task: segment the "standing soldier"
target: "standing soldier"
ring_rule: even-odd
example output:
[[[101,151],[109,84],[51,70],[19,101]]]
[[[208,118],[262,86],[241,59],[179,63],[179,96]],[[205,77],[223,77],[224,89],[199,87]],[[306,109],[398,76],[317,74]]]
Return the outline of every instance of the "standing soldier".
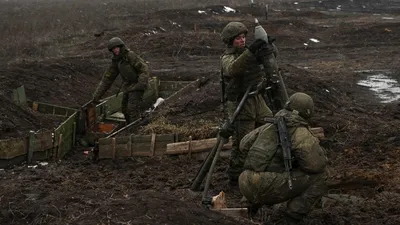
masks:
[[[138,118],[144,109],[143,102],[143,95],[145,90],[146,90],[149,77],[148,66],[141,57],[134,52],[127,48],[123,41],[117,37],[112,37],[108,43],[108,50],[113,53],[113,57],[111,63],[94,92],[92,102],[97,103],[99,100],[111,86],[114,81],[120,73],[123,83],[122,85],[123,97],[121,105],[123,113],[127,124],[128,124]]]
[[[222,73],[224,98],[228,114],[231,117],[248,87],[253,86],[255,91],[265,89],[264,82],[265,74],[262,65],[262,59],[267,56],[273,53],[273,47],[263,40],[257,39],[247,47],[246,44],[246,35],[248,31],[245,25],[239,22],[231,22],[226,25],[221,34],[221,38],[227,47],[221,58]],[[240,141],[244,135],[263,124],[263,118],[272,116],[272,113],[266,104],[261,91],[259,94],[251,96],[246,102],[237,118],[234,122],[232,141],[232,150],[228,174],[231,185],[237,185],[237,181],[240,174],[243,170],[243,165],[246,154],[241,152],[239,148]]]
[[[285,104],[284,108],[277,113],[274,117],[283,117],[287,128],[287,132],[283,132],[273,123],[267,123],[252,131],[243,138],[240,145],[241,150],[248,152],[244,165],[245,171],[239,176],[239,187],[241,192],[250,204],[250,212],[255,214],[257,209],[265,205],[269,206],[287,201],[287,207],[283,219],[277,224],[285,224],[289,225],[296,224],[311,211],[313,207],[327,191],[327,187],[325,183],[327,160],[325,151],[319,144],[319,140],[310,132],[308,122],[313,112],[314,103],[312,99],[309,95],[299,92],[292,95]],[[290,146],[289,148],[291,157],[284,157],[285,146]],[[288,145],[282,143],[280,135],[287,133],[286,138]],[[288,163],[285,166],[285,160],[290,160],[292,169],[287,170]]]

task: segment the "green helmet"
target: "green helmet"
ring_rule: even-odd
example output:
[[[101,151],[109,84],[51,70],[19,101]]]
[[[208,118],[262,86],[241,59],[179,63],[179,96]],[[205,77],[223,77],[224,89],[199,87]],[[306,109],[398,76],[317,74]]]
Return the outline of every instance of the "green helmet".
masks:
[[[221,36],[222,41],[227,44],[231,44],[229,43],[237,36],[242,33],[247,34],[248,30],[244,24],[240,22],[231,22],[227,24],[222,31]]]
[[[114,37],[110,39],[107,46],[109,51],[113,51],[111,50],[116,47],[121,47],[125,45],[123,41],[118,37]]]
[[[314,105],[313,99],[308,95],[304,93],[300,92],[298,92],[290,96],[285,105],[284,108],[291,111],[295,110],[298,111],[299,115],[304,118],[308,119],[312,116]]]

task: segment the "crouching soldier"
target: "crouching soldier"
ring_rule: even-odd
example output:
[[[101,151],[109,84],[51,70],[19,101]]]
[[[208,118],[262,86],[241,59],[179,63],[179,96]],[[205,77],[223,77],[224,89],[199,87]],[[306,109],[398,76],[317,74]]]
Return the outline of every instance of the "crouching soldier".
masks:
[[[273,123],[268,123],[254,130],[248,134],[242,139],[240,147],[242,151],[248,152],[244,165],[245,171],[240,174],[239,181],[239,187],[242,194],[246,197],[251,209],[255,213],[259,207],[265,205],[269,206],[287,201],[287,207],[283,218],[280,224],[296,224],[311,211],[313,207],[321,198],[326,191],[325,178],[325,171],[327,163],[327,159],[325,151],[319,144],[319,140],[310,132],[308,121],[312,115],[314,104],[312,99],[309,95],[302,93],[295,93],[288,100],[283,109],[278,112],[275,116],[275,120],[279,116],[284,118],[287,129],[292,158],[291,162],[292,168],[291,173],[287,173],[284,161],[282,145],[280,141],[278,127]]]
[[[100,98],[102,97],[111,86],[115,79],[120,74],[123,82],[122,87],[123,97],[121,105],[121,109],[125,117],[126,123],[128,124],[138,118],[144,109],[143,100],[143,94],[147,87],[149,77],[148,66],[141,57],[134,52],[127,48],[123,41],[117,37],[109,39],[108,46],[108,50],[113,53],[111,63],[103,76],[94,93],[93,96],[92,102],[98,103]]]

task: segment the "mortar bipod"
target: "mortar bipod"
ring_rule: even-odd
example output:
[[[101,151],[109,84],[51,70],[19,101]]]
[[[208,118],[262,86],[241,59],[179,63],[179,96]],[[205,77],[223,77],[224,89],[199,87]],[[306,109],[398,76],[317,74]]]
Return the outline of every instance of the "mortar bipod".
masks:
[[[208,154],[206,158],[203,162],[191,186],[191,190],[196,191],[200,191],[200,186],[204,179],[207,174],[208,174],[203,193],[203,202],[206,201],[207,194],[211,180],[212,174],[213,171],[219,156],[220,151],[225,143],[227,143],[230,137],[223,137],[218,133],[217,141],[212,150]],[[258,90],[251,92],[252,86],[250,86],[246,91],[240,102],[231,118],[227,121],[228,125],[232,125],[236,119],[244,105],[248,97],[258,94]]]

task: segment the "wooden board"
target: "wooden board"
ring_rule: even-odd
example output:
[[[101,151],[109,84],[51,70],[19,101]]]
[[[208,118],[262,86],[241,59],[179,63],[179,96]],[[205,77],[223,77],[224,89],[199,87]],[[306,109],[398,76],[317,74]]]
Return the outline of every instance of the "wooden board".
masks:
[[[76,111],[73,115],[72,115],[57,128],[55,132],[55,142],[58,146],[56,156],[57,154],[57,158],[61,158],[72,148],[75,130],[75,123],[77,115]],[[61,136],[61,141],[60,139]]]
[[[33,110],[40,112],[40,113],[49,114],[55,115],[68,117],[70,116],[77,111],[76,109],[65,107],[50,104],[34,101],[36,102],[28,102],[28,104],[30,104]]]
[[[53,148],[52,131],[44,131],[46,132],[42,132],[35,134],[36,138],[36,144],[34,152],[36,152],[45,151],[50,149]]]
[[[104,114],[105,118],[106,117],[120,110],[121,110],[121,104],[123,96],[123,94],[122,92],[117,95],[113,95],[106,99],[108,100],[103,104],[96,106],[96,108],[98,107],[102,107],[102,108],[98,114],[99,115]]]
[[[196,140],[192,140],[190,143],[191,152],[194,153],[203,152],[211,150],[217,142],[217,138],[209,138],[211,139]],[[187,142],[182,142],[167,144],[166,149],[166,154],[170,155],[177,154],[188,154],[189,152],[189,141],[185,141]],[[228,149],[232,148],[232,142],[230,139],[229,142],[225,144],[223,148],[221,149]]]
[[[26,95],[24,86],[21,86],[13,90],[14,102],[16,102],[16,103],[21,105],[25,105],[27,101],[26,99]]]
[[[14,139],[0,140],[0,159],[12,159],[12,158],[24,155],[27,153],[26,144],[26,143],[25,139],[19,138],[12,138]]]
[[[175,134],[159,134],[155,135],[135,135],[120,137],[115,137],[115,147],[114,144],[113,138],[99,138],[99,159],[110,158],[117,157],[115,158],[123,157],[140,156],[144,156],[163,155],[165,152],[167,144],[175,142],[176,138]],[[115,148],[115,153],[113,152]]]
[[[320,139],[324,139],[325,137],[324,133],[324,129],[321,127],[313,127],[315,128],[310,128],[310,130],[313,134],[316,137]]]
[[[167,154],[171,155],[176,154],[189,154],[189,142],[190,144],[190,151],[193,153],[203,152],[211,150],[214,146],[216,144],[217,138],[209,138],[211,139],[196,140],[174,143],[167,144],[166,153]],[[324,138],[324,132],[322,127],[316,127],[314,128],[310,128],[310,130],[313,134],[314,135],[320,139]],[[229,149],[232,147],[232,143],[230,139],[230,141],[224,145],[223,149]]]

